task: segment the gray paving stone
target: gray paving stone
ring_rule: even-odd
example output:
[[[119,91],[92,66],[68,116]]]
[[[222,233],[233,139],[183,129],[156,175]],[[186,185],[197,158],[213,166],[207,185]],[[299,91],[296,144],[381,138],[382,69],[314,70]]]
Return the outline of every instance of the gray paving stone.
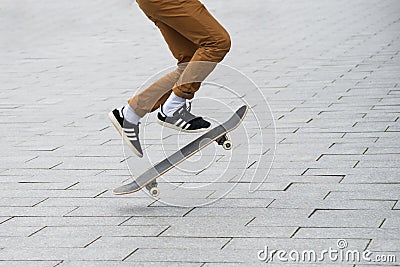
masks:
[[[342,181],[344,177],[338,176],[327,176],[329,175],[324,176],[320,176],[314,175],[315,176],[301,175],[290,176],[284,175],[268,175],[266,181],[271,182],[294,182],[315,183],[338,183]],[[235,181],[237,179],[231,179],[231,181]]]
[[[0,216],[7,216],[11,217],[16,216],[34,216],[32,217],[39,216],[61,216],[66,214],[74,210],[76,208],[68,207],[2,207],[0,211]]]
[[[8,198],[0,198],[0,206],[5,207],[15,206],[16,207],[30,207],[34,206],[44,200],[46,199],[44,198],[19,198],[12,197]]]
[[[196,237],[206,237],[210,236],[223,237],[290,237],[295,231],[297,227],[260,227],[256,226],[252,227],[242,227],[228,228],[223,225],[216,225],[212,228],[207,228],[204,226],[202,227],[198,225],[194,226],[181,226],[177,225],[169,228],[161,234],[164,236],[170,236],[177,237],[175,236]],[[235,231],[232,230],[235,229]]]
[[[336,200],[340,200],[340,199],[344,200],[348,199],[353,200],[360,200],[364,199],[373,200],[386,200],[393,201],[397,200],[398,196],[398,192],[390,190],[391,191],[381,191],[381,192],[370,190],[372,191],[368,191],[368,193],[366,196],[365,192],[351,191],[331,191],[326,197],[326,199]]]
[[[400,244],[398,240],[379,239],[374,239],[367,248],[373,251],[391,251],[395,252],[399,250],[399,248]]]
[[[130,226],[139,225],[161,225],[166,226],[178,224],[183,224],[189,226],[195,226],[198,222],[198,217],[192,217],[188,216],[182,217],[161,217],[155,216],[151,217],[149,216],[147,217],[132,217],[121,224],[122,225],[132,225]],[[233,218],[227,217],[222,218],[218,217],[207,218],[207,221],[214,225],[223,224],[238,226],[243,226],[247,224],[253,217],[248,216],[246,217]]]
[[[10,189],[8,190],[1,190],[2,197],[8,197],[6,198],[15,197],[19,197],[23,198],[35,196],[36,197],[44,197],[42,198],[53,197],[94,197],[98,195],[106,189],[100,190],[95,190],[97,189],[89,190],[75,190],[71,189],[67,190],[43,190],[39,189],[33,190],[24,190],[14,189]],[[0,214],[1,216],[1,212],[0,210]]]
[[[295,214],[291,216],[285,216],[285,221],[279,217],[266,216],[264,215],[256,216],[247,226],[273,226],[312,227],[335,227],[339,228],[344,227],[378,227],[382,224],[383,218],[379,217],[375,218],[370,218],[362,220],[356,221],[350,218],[345,217],[337,220],[337,217],[329,216],[320,216],[316,217],[312,216],[309,218],[305,216]]]
[[[243,178],[237,173],[247,167],[245,154],[249,154],[252,161],[258,160],[260,135],[249,137],[240,129],[231,134],[235,142],[233,157],[222,151],[205,150],[201,160],[184,163],[184,167],[204,167],[203,162],[213,162],[212,167],[193,176],[172,171],[164,178],[175,179],[173,184],[160,183],[161,200],[185,202],[189,208],[170,207],[149,197],[145,192],[124,196],[114,196],[109,190],[132,179],[126,163],[136,171],[147,166],[139,162],[129,151],[124,155],[121,139],[107,119],[107,111],[123,104],[150,75],[175,63],[156,26],[147,19],[135,2],[95,0],[76,3],[57,1],[0,0],[0,78],[0,236],[0,266],[266,266],[257,260],[256,253],[266,244],[277,248],[320,249],[333,244],[340,238],[345,238],[351,248],[369,248],[377,252],[398,254],[399,210],[398,162],[400,74],[398,4],[396,0],[314,1],[304,0],[229,2],[203,0],[206,6],[226,28],[232,37],[232,49],[223,63],[238,69],[255,82],[269,103],[276,123],[264,145],[270,149],[265,155],[266,163],[251,165]],[[242,103],[225,90],[204,85],[195,98],[194,109],[206,117],[223,120],[231,114],[209,102],[211,98],[232,108]],[[172,153],[178,145],[176,132],[170,130],[162,137],[153,112],[143,124],[142,136],[145,153],[155,159],[162,159],[161,144],[165,144],[165,153]],[[227,75],[226,87],[239,91],[243,100],[248,101],[264,123],[270,123],[271,115],[263,109],[265,104],[249,83],[237,75]],[[183,186],[198,186],[213,181],[229,163],[233,163],[212,189],[182,190]],[[268,171],[275,151],[274,163],[268,177],[255,193],[249,192],[253,177],[259,183]],[[251,132],[258,126],[250,113],[243,125]],[[192,201],[219,200],[209,205],[192,209]],[[323,266],[383,266],[374,264],[332,264],[324,261]],[[193,139],[193,135],[180,135],[180,145]],[[220,200],[223,190],[236,184],[234,190]],[[317,266],[311,263],[297,263],[290,266]],[[251,141],[246,152],[244,143],[235,141]],[[276,150],[272,134],[276,130]],[[282,266],[277,261],[268,266]],[[218,81],[214,72],[209,78]]]
[[[61,261],[41,260],[34,261],[24,260],[13,260],[11,261],[0,261],[0,266],[9,267],[18,267],[24,265],[22,266],[33,267],[52,267],[56,266],[61,263]]]
[[[11,226],[22,226],[26,225],[33,226],[90,226],[102,226],[100,225],[109,226],[113,225],[115,226],[119,225],[129,219],[131,217],[113,217],[109,216],[97,217],[63,217],[59,216],[55,217],[48,216],[38,217],[22,216],[24,217],[12,217],[3,224]]]
[[[12,227],[5,225],[1,225],[0,228],[0,236],[5,237],[14,237],[23,236],[27,237],[33,234],[39,230],[41,229],[41,227],[23,226]]]
[[[392,239],[396,239],[398,235],[398,229],[388,229],[366,228],[301,228],[295,235],[295,237],[304,238],[311,238],[317,236],[321,238],[337,238],[339,239],[345,236],[349,238],[356,238],[354,239],[361,238]]]
[[[67,238],[63,237],[56,237],[30,236],[29,238],[23,237],[12,237],[2,237],[2,243],[5,247],[10,248],[18,249],[22,247],[27,248],[42,248],[44,251],[47,248],[83,248],[87,246],[93,242],[93,241],[99,237],[94,238],[90,236],[80,237],[71,237]]]
[[[392,218],[386,218],[385,222],[382,224],[382,228],[393,228],[397,229],[400,228],[400,218],[396,217]]]
[[[128,208],[131,207],[138,206],[142,207],[147,206],[154,202],[155,200],[151,198],[138,198],[134,200],[127,198],[105,198],[107,197],[101,198],[100,197],[94,198],[79,198],[69,197],[67,202],[65,198],[48,198],[44,201],[43,201],[36,205],[39,207],[58,207],[62,206],[67,207],[109,207],[107,208],[116,207],[120,208],[124,206]]]
[[[0,224],[1,224],[11,219],[13,217],[0,217]]]
[[[141,206],[126,206],[124,207],[117,207],[112,210],[107,207],[80,207],[68,213],[68,216],[77,217],[90,217],[109,216],[113,217],[118,216],[124,217],[129,216],[136,216],[134,217],[143,216],[163,216],[170,217],[178,216],[180,217],[186,214],[191,209],[187,208],[164,207],[148,208]]]
[[[398,161],[392,160],[394,161],[360,161],[358,165],[356,166],[359,168],[398,168]]]
[[[132,266],[132,262],[114,261],[91,261],[84,260],[80,261],[67,261],[63,262],[60,266],[65,267],[80,266],[84,265],[90,267],[101,267],[106,265],[111,267],[116,266]],[[135,262],[135,266],[141,267],[142,266],[178,266],[199,267],[204,266],[204,264],[203,263],[179,262],[168,262],[168,263],[157,261],[152,262],[148,261],[143,261],[145,262]]]
[[[162,236],[154,237],[139,237],[135,238],[129,237],[103,237],[97,240],[89,246],[92,248],[102,248],[124,246],[136,246],[140,248],[149,248],[158,249],[162,248],[171,249],[199,249],[207,247],[207,248],[220,249],[224,247],[230,240],[230,238],[206,237],[199,238],[191,237],[166,237]]]
[[[263,249],[266,245],[271,249],[284,249],[288,251],[292,249],[301,250],[306,250],[313,249],[317,251],[319,250],[337,247],[337,239],[331,238],[317,238],[312,239],[306,238],[292,238],[288,239],[284,238],[265,238],[261,239],[247,238],[234,238],[224,247],[237,250],[244,248],[252,247],[256,250]],[[346,239],[349,249],[356,249],[365,248],[370,241],[366,239]]]
[[[331,189],[332,191],[353,192],[359,193],[363,191],[366,192],[392,192],[394,193],[400,191],[400,184],[385,184],[383,183],[365,184],[348,183],[326,184],[319,185],[304,183],[294,183],[286,190],[294,192],[303,191],[308,190],[306,191],[321,190],[327,190]]]
[[[314,200],[303,200],[299,199],[295,204],[292,200],[282,199],[277,199],[268,207],[275,208],[302,208],[313,207],[316,209],[351,209],[370,210],[391,209],[395,203],[395,201],[389,201],[381,200],[383,201],[367,200],[349,200],[345,201],[339,200],[322,200],[318,201]]]
[[[273,191],[265,190],[261,191],[249,192],[249,190],[248,190],[240,192],[241,191],[231,192],[227,195],[227,198],[231,198],[234,199],[238,198],[255,199],[272,199],[270,198],[277,199],[292,199],[292,200],[297,198],[306,199],[323,199],[327,194],[327,192],[319,191],[321,192],[296,192],[296,197],[292,194],[287,191]],[[213,198],[212,194],[209,198]],[[219,198],[218,196],[215,198]]]
[[[173,262],[194,263],[192,262],[198,263],[210,261],[225,262],[229,262],[240,263],[246,262],[250,264],[258,261],[256,254],[256,251],[250,250],[242,250],[239,252],[235,251],[217,250],[203,249],[198,249],[196,253],[192,253],[193,251],[185,249],[164,249],[160,250],[148,249],[140,249],[135,253],[125,260],[133,263],[137,261],[141,262],[145,259],[146,261]]]
[[[375,267],[379,267],[383,265],[381,264],[376,264],[370,263],[372,264],[366,263],[368,264],[358,264],[354,266],[359,267],[366,266],[370,267],[372,266]],[[391,263],[393,266],[398,266],[400,265],[393,263],[395,264]],[[386,262],[385,264],[387,264]]]
[[[25,191],[32,190],[60,190],[65,189],[69,187],[76,182],[68,183],[42,183],[28,182],[16,183],[12,182],[12,183],[5,182],[0,184],[2,185],[2,190],[23,190],[21,191],[27,190]]]
[[[315,210],[311,217],[316,219],[329,218],[353,219],[369,221],[376,219],[382,219],[382,223],[384,218],[397,218],[399,212],[396,210],[373,210],[375,211],[367,210],[359,210],[355,209],[343,210],[331,210]]]
[[[320,263],[314,263],[316,264],[308,263],[302,263],[298,262],[294,263],[286,263],[280,262],[278,261],[277,263],[271,262],[266,263],[264,262],[253,263],[254,266],[264,266],[268,263],[268,266],[283,266],[281,265],[290,266],[318,266],[322,264]],[[217,266],[229,267],[230,266],[248,266],[248,263],[223,263],[225,262],[209,263],[207,262],[204,266],[208,267]],[[334,263],[336,264],[330,264],[324,263],[323,262],[324,266],[329,266],[333,267],[338,266],[350,266],[347,264],[340,264]]]
[[[82,236],[84,235],[93,237],[104,236],[156,236],[163,232],[167,228],[163,226],[157,226],[153,225],[149,226],[121,226],[117,227],[113,226],[84,226],[80,225],[78,226],[54,226],[46,227],[40,231],[35,234],[35,236],[41,236],[59,237],[69,235],[67,236],[76,237]]]
[[[94,249],[88,248],[49,248],[45,249],[39,248],[29,248],[14,250],[13,248],[1,250],[0,259],[3,260],[9,261],[21,259],[33,261],[37,261],[47,257],[47,260],[56,261],[61,259],[78,260],[120,260],[124,259],[126,255],[128,255],[135,250],[135,248],[123,247],[118,247],[118,250],[111,250],[107,248],[102,249],[98,248]]]
[[[295,211],[296,215],[297,214],[308,216],[311,211],[307,209],[283,209],[261,208],[217,208],[209,207],[211,208],[205,207],[207,208],[197,208],[193,210],[185,216],[194,217],[213,217],[217,216],[224,217],[245,217],[261,215],[268,216],[287,216],[291,214]]]

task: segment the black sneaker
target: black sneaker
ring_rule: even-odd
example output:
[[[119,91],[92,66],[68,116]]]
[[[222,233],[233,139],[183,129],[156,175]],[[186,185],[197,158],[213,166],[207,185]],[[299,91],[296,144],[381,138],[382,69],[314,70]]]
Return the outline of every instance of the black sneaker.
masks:
[[[211,126],[210,122],[206,121],[201,117],[197,117],[190,112],[191,105],[190,107],[185,104],[180,108],[174,112],[172,117],[167,117],[163,112],[163,107],[161,104],[160,111],[158,114],[158,123],[164,126],[181,131],[186,132],[190,132],[192,133],[204,131]]]
[[[135,154],[140,157],[143,157],[143,154],[141,146],[139,140],[139,124],[137,125],[131,123],[126,120],[124,120],[123,113],[123,108],[125,107],[122,107],[118,109],[115,109],[108,114],[109,118],[115,127],[121,135],[123,139]]]

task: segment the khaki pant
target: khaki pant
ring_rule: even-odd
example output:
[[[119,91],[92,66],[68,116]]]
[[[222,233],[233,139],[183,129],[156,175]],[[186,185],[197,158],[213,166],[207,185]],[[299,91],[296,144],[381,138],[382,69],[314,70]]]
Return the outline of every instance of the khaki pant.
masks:
[[[165,75],[138,94],[127,101],[138,115],[142,117],[147,113],[153,111],[166,101],[172,91],[177,95],[187,99],[191,99],[199,88],[201,83],[214,68],[217,63],[221,61],[228,52],[231,44],[229,34],[208,11],[202,3],[197,0],[136,0],[143,11],[155,24],[159,28],[173,55],[178,60],[178,67],[173,71]],[[199,64],[202,62],[208,62],[208,64]]]

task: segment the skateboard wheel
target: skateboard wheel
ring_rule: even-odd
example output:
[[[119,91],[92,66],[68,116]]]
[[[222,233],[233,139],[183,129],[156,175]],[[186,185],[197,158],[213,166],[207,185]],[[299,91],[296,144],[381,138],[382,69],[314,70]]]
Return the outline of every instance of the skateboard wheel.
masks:
[[[158,185],[158,184],[156,180],[155,180],[150,183],[146,185],[146,189],[150,191],[151,188],[159,186]]]
[[[232,142],[229,140],[225,140],[222,145],[225,150],[231,150],[232,148]]]
[[[152,187],[149,191],[151,195],[151,196],[155,197],[159,196],[160,191],[159,190],[157,187]]]
[[[226,133],[225,135],[221,136],[220,138],[216,139],[216,141],[218,144],[219,145],[223,145],[223,143],[227,140],[228,140]]]

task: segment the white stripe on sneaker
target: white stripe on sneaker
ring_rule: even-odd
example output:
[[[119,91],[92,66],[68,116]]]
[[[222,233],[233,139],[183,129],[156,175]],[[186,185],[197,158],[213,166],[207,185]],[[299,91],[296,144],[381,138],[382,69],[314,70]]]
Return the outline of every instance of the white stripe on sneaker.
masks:
[[[188,123],[185,121],[182,122],[184,123],[181,123],[180,127],[183,129]]]
[[[181,117],[180,119],[179,117],[178,121],[177,121],[173,124],[179,127],[179,123],[183,122],[182,121]]]
[[[136,135],[136,133],[134,132],[126,132],[125,130],[125,134],[128,135]]]
[[[187,123],[183,121],[179,126],[179,127],[183,129]]]

